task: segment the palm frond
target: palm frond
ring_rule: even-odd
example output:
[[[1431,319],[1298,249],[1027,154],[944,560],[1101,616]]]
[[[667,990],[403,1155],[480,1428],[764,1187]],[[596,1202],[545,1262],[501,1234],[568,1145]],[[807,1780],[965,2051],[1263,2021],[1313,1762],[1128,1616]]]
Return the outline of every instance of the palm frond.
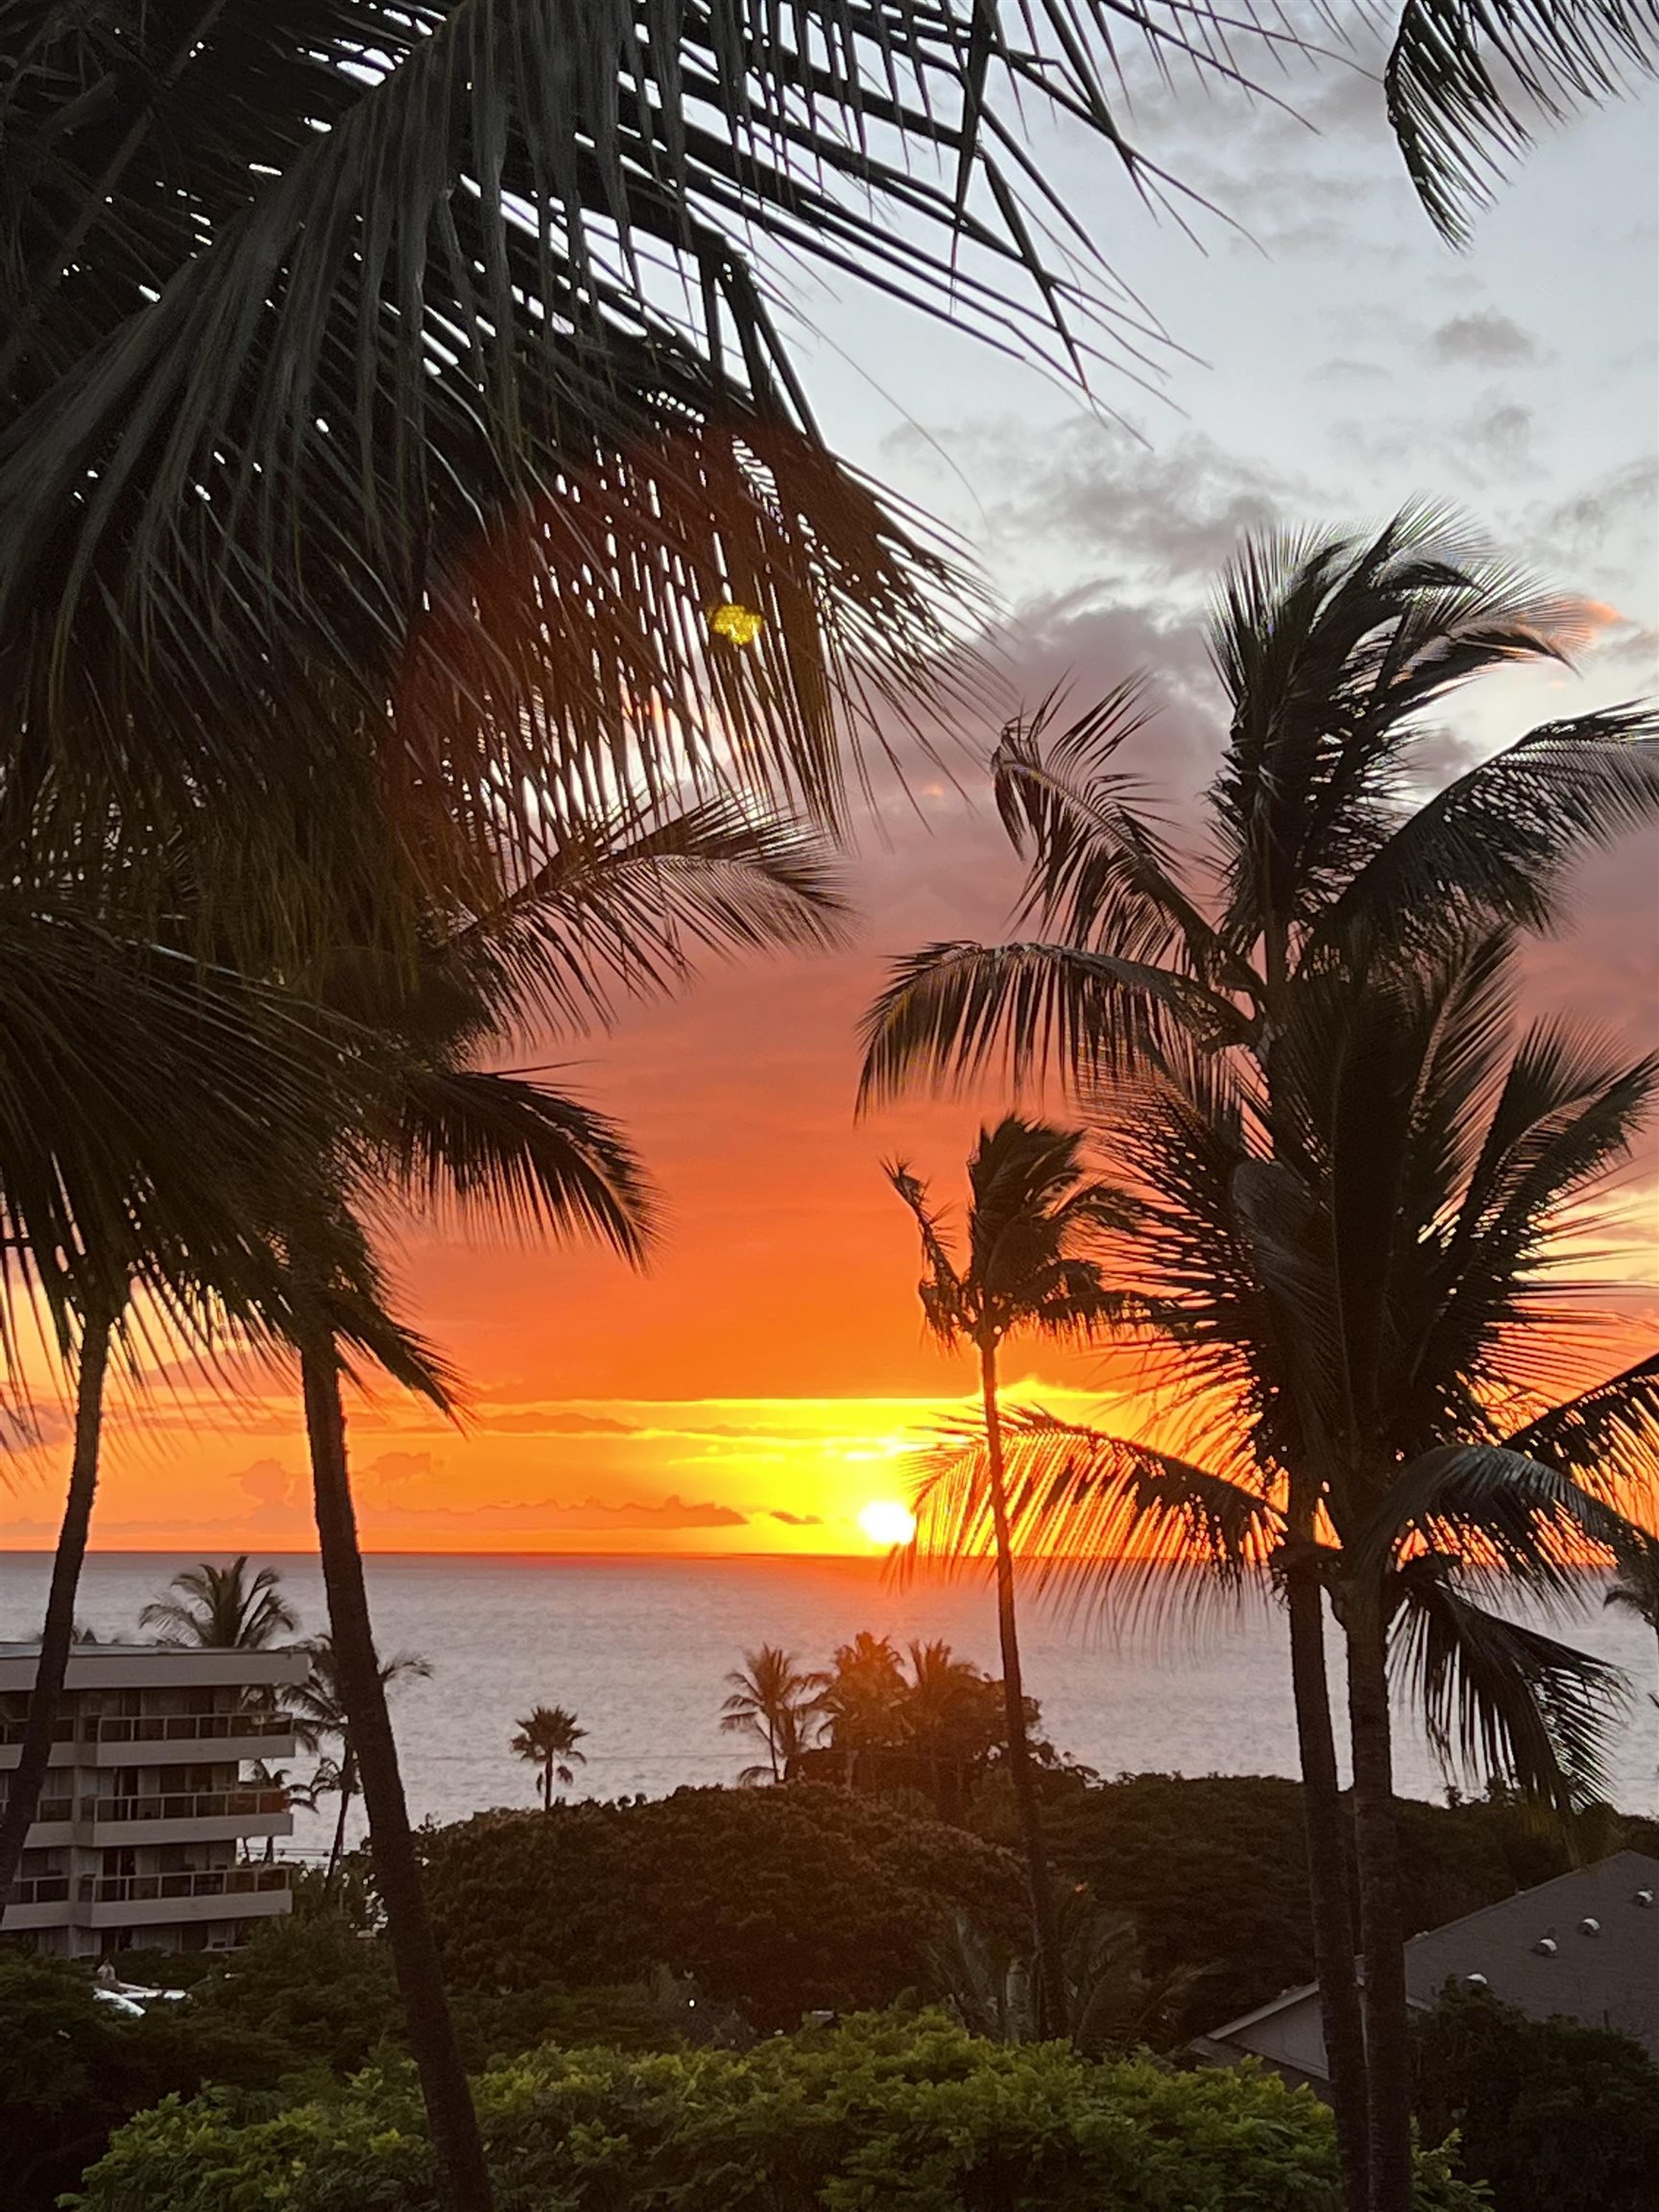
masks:
[[[1495,183],[1531,143],[1530,116],[1558,124],[1585,107],[1599,104],[1655,73],[1659,14],[1647,0],[1405,0],[1385,72],[1388,115],[1412,181],[1438,229],[1455,243],[1467,239],[1471,212],[1489,204]]]
[[[1651,1506],[1659,1470],[1659,1355],[1652,1356],[1551,1408],[1503,1440],[1505,1448],[1562,1470],[1598,1494]]]
[[[1206,1599],[1233,1599],[1251,1582],[1262,1583],[1281,1536],[1281,1516],[1267,1496],[1146,1444],[1061,1420],[1033,1404],[1004,1409],[1002,1423],[1011,1541],[1022,1557],[1027,1582],[1072,1618],[1129,1620],[1170,1603],[1200,1611]],[[912,1556],[918,1562],[959,1571],[990,1556],[993,1533],[988,1455],[982,1428],[951,1425],[907,1459],[908,1487],[918,1525]]]
[[[863,1020],[859,1097],[861,1109],[890,1097],[918,1076],[940,1089],[969,1086],[995,1067],[1004,1067],[1017,1087],[1047,1069],[1085,1088],[1104,1075],[1181,1058],[1189,1035],[1209,1048],[1246,1041],[1249,1022],[1232,1003],[1187,975],[1063,944],[1018,943],[995,947],[956,941],[931,945],[891,966],[890,980]]]
[[[1395,1474],[1380,1504],[1348,1541],[1357,1572],[1380,1573],[1388,1561],[1408,1555],[1414,1542],[1440,1555],[1460,1557],[1474,1574],[1486,1570],[1555,1595],[1575,1594],[1588,1562],[1616,1557],[1634,1533],[1626,1516],[1566,1473],[1514,1450],[1485,1445],[1446,1445],[1423,1454]]]
[[[1461,1596],[1428,1561],[1404,1575],[1390,1640],[1391,1668],[1426,1719],[1444,1759],[1459,1761],[1478,1787],[1495,1778],[1565,1813],[1606,1798],[1609,1792],[1609,1763],[1629,1693],[1619,1670],[1530,1628],[1485,1610]]]
[[[1564,874],[1572,861],[1652,822],[1659,809],[1659,720],[1651,708],[1634,703],[1546,725],[1455,779],[1399,823],[1335,899],[1318,924],[1318,942],[1332,945],[1362,922],[1408,944],[1433,941],[1496,922],[1537,929],[1551,927],[1557,916]]]
[[[590,1109],[521,1076],[461,1069],[411,1067],[398,1092],[398,1127],[389,1162],[402,1188],[437,1211],[452,1205],[468,1217],[506,1223],[520,1233],[591,1237],[631,1260],[642,1259],[651,1238],[651,1198],[637,1156],[613,1123]]]

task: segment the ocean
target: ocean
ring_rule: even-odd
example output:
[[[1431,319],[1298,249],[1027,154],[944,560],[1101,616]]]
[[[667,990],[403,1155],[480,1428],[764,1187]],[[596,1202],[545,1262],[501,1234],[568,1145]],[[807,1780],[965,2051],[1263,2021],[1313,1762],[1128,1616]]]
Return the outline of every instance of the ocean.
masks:
[[[995,1667],[996,1631],[991,1590],[982,1579],[894,1589],[879,1559],[373,1555],[367,1568],[380,1652],[419,1651],[433,1673],[396,1694],[395,1716],[412,1816],[455,1820],[482,1808],[534,1802],[535,1777],[507,1748],[517,1719],[539,1702],[571,1707],[588,1732],[576,1795],[663,1794],[685,1784],[730,1783],[757,1753],[717,1725],[727,1672],[762,1641],[783,1645],[816,1667],[861,1627],[907,1640],[942,1637],[976,1664]],[[1022,1628],[1027,1688],[1042,1703],[1043,1731],[1060,1749],[1100,1772],[1295,1773],[1295,1746],[1282,1620],[1265,1604],[1210,1619],[1193,1634],[1166,1623],[1118,1634],[1082,1628],[1028,1604]],[[1595,1586],[1580,1616],[1557,1624],[1557,1632],[1630,1671],[1636,1695],[1616,1756],[1616,1802],[1628,1811],[1659,1810],[1659,1714],[1651,1698],[1655,1640],[1634,1618],[1603,1610]],[[139,1611],[185,1560],[162,1553],[107,1553],[88,1558],[78,1617],[103,1637],[133,1636]],[[50,1563],[43,1553],[0,1552],[0,1640],[36,1634]],[[1447,1782],[1420,1728],[1403,1715],[1398,1752],[1399,1786],[1407,1794],[1441,1796]],[[320,1572],[311,1556],[274,1556],[304,1634],[326,1624]],[[297,1815],[296,1848],[315,1852],[325,1839],[327,1817]]]

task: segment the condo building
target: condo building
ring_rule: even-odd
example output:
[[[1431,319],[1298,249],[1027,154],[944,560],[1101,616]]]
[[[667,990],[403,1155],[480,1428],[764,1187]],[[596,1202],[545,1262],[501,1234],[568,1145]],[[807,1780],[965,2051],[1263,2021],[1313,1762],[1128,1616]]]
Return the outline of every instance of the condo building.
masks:
[[[100,1956],[133,1947],[180,1950],[233,1947],[251,1921],[289,1911],[291,1866],[265,1854],[293,1827],[284,1793],[257,1774],[296,1751],[293,1719],[280,1706],[281,1687],[303,1680],[309,1663],[303,1652],[84,1644],[71,1656],[45,1790],[4,1915],[4,1933],[30,1936],[38,1951],[71,1957]],[[0,1798],[15,1769],[39,1651],[36,1645],[0,1644]]]

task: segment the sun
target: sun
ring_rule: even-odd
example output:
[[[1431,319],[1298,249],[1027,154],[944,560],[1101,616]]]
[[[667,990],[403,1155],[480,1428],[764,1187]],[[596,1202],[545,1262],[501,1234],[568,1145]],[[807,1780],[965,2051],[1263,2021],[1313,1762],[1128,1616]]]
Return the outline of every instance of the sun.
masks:
[[[885,1546],[908,1544],[916,1533],[916,1518],[902,1503],[893,1500],[877,1500],[865,1505],[856,1516],[859,1527],[873,1543]]]

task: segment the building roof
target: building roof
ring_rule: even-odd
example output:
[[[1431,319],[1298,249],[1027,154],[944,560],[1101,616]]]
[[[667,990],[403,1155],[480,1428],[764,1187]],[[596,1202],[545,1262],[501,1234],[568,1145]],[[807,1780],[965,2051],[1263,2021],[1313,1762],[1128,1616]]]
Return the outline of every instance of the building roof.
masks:
[[[1419,2003],[1431,2004],[1449,1980],[1481,1979],[1495,1997],[1539,2019],[1558,2013],[1630,2035],[1659,2060],[1659,1859],[1629,1850],[1570,1872],[1410,1940],[1406,1947],[1408,1992]]]
[[[1659,2061],[1659,1859],[1629,1850],[1567,1873],[1410,1939],[1405,1947],[1407,1993],[1414,2009],[1431,2007],[1448,1982],[1488,1988],[1494,1997],[1537,2018],[1562,2015],[1628,2034]],[[1313,2004],[1318,1984],[1305,1983],[1200,2037],[1197,2047],[1208,2054],[1277,2046],[1276,2025],[1286,2015]]]
[[[75,1645],[69,1657],[65,1684],[67,1690],[147,1688],[186,1685],[235,1686],[291,1683],[303,1680],[309,1667],[309,1654],[295,1647],[254,1650],[150,1644],[83,1644]],[[27,1691],[32,1687],[39,1655],[39,1641],[0,1643],[0,1691]]]

